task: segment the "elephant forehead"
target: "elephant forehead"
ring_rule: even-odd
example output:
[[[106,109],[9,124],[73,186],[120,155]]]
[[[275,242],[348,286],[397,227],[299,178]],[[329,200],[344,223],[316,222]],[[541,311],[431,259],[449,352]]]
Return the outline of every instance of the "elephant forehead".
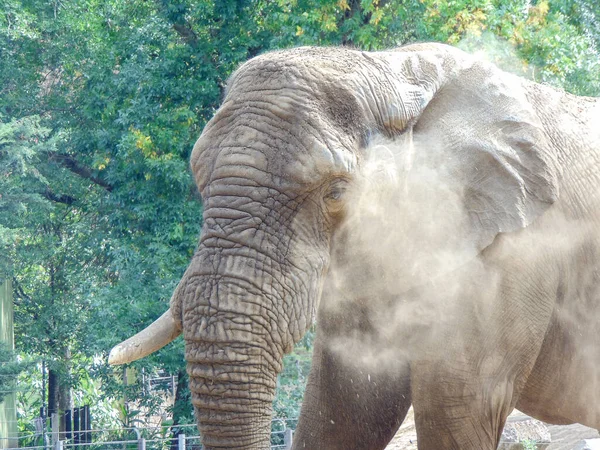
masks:
[[[191,160],[192,168],[200,191],[207,183],[217,179],[246,179],[257,185],[265,185],[279,189],[300,190],[310,189],[328,178],[353,172],[356,166],[356,152],[341,140],[329,123],[317,114],[309,119],[308,115],[300,114],[288,120],[284,120],[280,104],[275,104],[274,108],[249,102],[241,107],[239,103],[235,106],[236,112],[227,111],[228,105],[223,106],[195,145]]]
[[[273,87],[286,87],[302,85],[310,89],[323,82],[329,75],[339,79],[339,75],[350,72],[355,69],[357,59],[361,59],[358,52],[345,49],[329,48],[303,47],[299,48],[273,52],[258,56],[243,64],[228,80],[227,89],[228,93],[237,90],[245,90],[250,86],[261,89],[265,88],[269,89]]]
[[[256,141],[246,146],[237,145],[216,147],[205,150],[202,158],[197,158],[194,171],[197,182],[200,189],[215,180],[228,181],[237,184],[247,184],[299,192],[312,189],[330,178],[345,175],[353,172],[356,165],[356,158],[354,154],[348,151],[333,151],[326,146],[321,144],[313,143],[307,150],[295,148],[283,148],[275,150]]]

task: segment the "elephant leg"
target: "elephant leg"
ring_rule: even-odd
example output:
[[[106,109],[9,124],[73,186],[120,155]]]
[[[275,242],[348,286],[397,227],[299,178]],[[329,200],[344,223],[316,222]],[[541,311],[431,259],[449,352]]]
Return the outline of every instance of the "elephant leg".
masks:
[[[547,334],[539,357],[517,404],[518,409],[535,418],[553,424],[565,424],[578,423],[594,428],[600,429],[600,366],[598,360],[590,355],[598,355],[598,334],[600,330],[600,321],[596,326],[584,317],[585,312],[593,310],[593,306],[584,304],[581,311],[577,311],[572,305],[562,305],[556,309],[551,326]],[[573,333],[573,323],[589,325],[577,327],[577,333]]]
[[[322,338],[317,331],[312,368],[303,402],[301,417],[294,438],[294,449],[336,450],[349,450],[360,449],[371,450],[384,449],[396,432],[403,420],[410,406],[410,390],[408,363],[391,363],[386,367],[375,367],[369,362],[361,361],[361,355],[330,345],[334,340]]]
[[[496,378],[490,375],[485,382],[475,373],[463,366],[452,369],[439,363],[418,363],[411,366],[414,379],[412,386],[413,403],[419,450],[496,450],[507,417],[514,407],[514,378],[500,376]]]
[[[545,278],[521,269],[529,277],[520,277],[511,267],[510,271],[499,272],[492,289],[485,289],[487,277],[472,278],[461,286],[451,324],[440,329],[433,341],[425,347],[424,352],[411,362],[411,387],[419,450],[492,450],[497,448],[506,419],[515,406],[527,382],[540,352],[551,319],[553,294],[556,288],[550,277]],[[442,297],[440,301],[447,304],[453,300]]]

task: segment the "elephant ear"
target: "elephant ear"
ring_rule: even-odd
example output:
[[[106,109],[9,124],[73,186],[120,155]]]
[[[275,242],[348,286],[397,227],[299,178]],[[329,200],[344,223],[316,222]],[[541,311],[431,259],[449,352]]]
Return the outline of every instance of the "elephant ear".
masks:
[[[461,51],[444,46],[426,47],[419,45],[416,50],[365,55],[373,74],[365,76],[366,82],[356,81],[353,88],[367,131],[360,165],[363,183],[359,183],[344,225],[351,245],[341,246],[343,253],[356,253],[344,259],[344,265],[356,260],[358,274],[366,260],[372,261],[377,270],[384,274],[387,261],[394,261],[394,273],[387,285],[396,280],[400,289],[409,289],[450,271],[473,259],[501,233],[513,232],[528,226],[549,208],[558,197],[558,175],[550,143],[527,97],[526,81],[501,71],[492,65],[475,59]]]
[[[527,81],[502,71],[459,50],[442,46],[435,55],[431,47],[419,45],[414,52],[408,51],[387,54],[388,63],[400,78],[396,92],[408,86],[410,103],[400,109],[398,98],[387,98],[386,106],[380,105],[380,110],[405,112],[406,116],[399,121],[387,119],[383,125],[387,136],[394,134],[389,124],[405,123],[403,134],[412,134],[412,144],[409,149],[405,144],[403,161],[411,161],[404,168],[409,179],[421,178],[423,170],[430,175],[435,172],[436,182],[428,178],[429,200],[431,200],[431,189],[444,192],[440,195],[441,202],[450,201],[449,195],[458,198],[462,216],[460,230],[445,229],[457,240],[452,245],[468,246],[477,253],[490,244],[498,233],[511,232],[526,227],[551,206],[558,197],[558,174],[550,142],[528,98]],[[424,186],[421,180],[412,188]],[[442,211],[449,205],[439,204]],[[405,104],[407,96],[399,97]],[[445,236],[446,243],[454,239]],[[437,182],[437,188],[430,185]]]
[[[480,250],[489,245],[498,233],[515,231],[530,224],[555,202],[558,196],[558,177],[549,141],[528,99],[523,80],[506,73],[487,63],[476,62],[461,70],[438,91],[421,114],[413,129],[415,149],[421,159],[433,162],[444,174],[461,188],[464,210],[467,216],[467,233],[473,238],[476,249]]]

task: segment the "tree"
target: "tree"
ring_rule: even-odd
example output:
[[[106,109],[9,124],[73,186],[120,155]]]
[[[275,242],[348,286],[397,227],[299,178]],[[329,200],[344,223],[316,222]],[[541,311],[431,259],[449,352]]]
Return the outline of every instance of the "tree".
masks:
[[[0,200],[2,239],[6,257],[3,261],[3,270],[13,275],[15,294],[15,327],[18,347],[30,355],[38,355],[47,361],[49,369],[49,388],[48,409],[50,413],[70,408],[71,365],[81,357],[81,343],[86,332],[89,304],[82,294],[82,290],[94,283],[99,277],[86,273],[85,268],[95,264],[102,266],[104,256],[89,250],[101,236],[89,235],[88,231],[94,227],[96,218],[86,210],[84,202],[94,195],[88,190],[87,181],[57,162],[62,140],[59,133],[49,137],[49,130],[40,126],[39,117],[29,117],[0,124],[0,183],[3,193]],[[84,352],[84,356],[91,358],[94,353]]]
[[[102,17],[115,5],[89,3],[83,8],[75,2],[51,7],[34,2],[14,2],[6,17],[2,50],[17,48],[37,63],[21,66],[2,75],[12,79],[1,107],[12,115],[25,117],[8,121],[2,162],[5,211],[18,212],[2,216],[2,238],[14,277],[17,324],[17,345],[22,351],[45,355],[49,369],[49,411],[68,407],[70,387],[78,385],[77,372],[91,368],[93,355],[106,351],[121,337],[146,324],[163,306],[169,295],[191,256],[199,227],[199,205],[187,171],[192,113],[177,104],[158,117],[138,106],[140,97],[156,95],[141,88],[148,80],[134,78],[145,74],[155,55],[148,56],[137,46],[151,34],[158,35],[163,27],[128,32],[129,21],[153,19],[125,7],[105,22]],[[36,118],[41,136],[22,134],[22,122],[41,107],[44,116]],[[117,107],[101,97],[116,90]],[[113,24],[127,31],[117,36],[111,31]],[[145,124],[157,133],[142,131],[138,123]],[[21,101],[33,94],[40,103]],[[120,71],[119,52],[127,60]],[[185,150],[176,141],[183,139],[188,143]],[[164,70],[175,70],[167,60]],[[82,29],[82,23],[93,25],[90,30]],[[95,56],[82,63],[84,54]],[[183,365],[180,346],[178,366]],[[151,84],[149,90],[162,88]]]

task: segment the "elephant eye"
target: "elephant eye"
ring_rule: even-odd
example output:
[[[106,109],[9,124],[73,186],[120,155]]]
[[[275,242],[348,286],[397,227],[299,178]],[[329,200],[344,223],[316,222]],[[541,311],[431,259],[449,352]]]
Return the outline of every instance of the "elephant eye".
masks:
[[[326,199],[329,200],[338,200],[342,197],[343,191],[342,189],[338,188],[334,188],[327,194]]]
[[[345,193],[348,188],[348,181],[339,179],[333,182],[329,187],[324,197],[324,200],[330,207],[340,205]]]

